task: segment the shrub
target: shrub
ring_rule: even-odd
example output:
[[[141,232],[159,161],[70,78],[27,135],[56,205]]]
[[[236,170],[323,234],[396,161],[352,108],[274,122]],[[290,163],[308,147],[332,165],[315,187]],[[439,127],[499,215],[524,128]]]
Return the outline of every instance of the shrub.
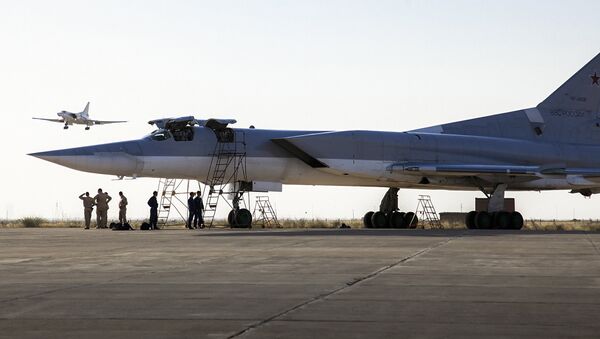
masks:
[[[29,228],[33,228],[40,227],[43,222],[44,224],[45,220],[43,218],[35,217],[25,217],[27,218],[20,219],[20,222],[24,227]]]

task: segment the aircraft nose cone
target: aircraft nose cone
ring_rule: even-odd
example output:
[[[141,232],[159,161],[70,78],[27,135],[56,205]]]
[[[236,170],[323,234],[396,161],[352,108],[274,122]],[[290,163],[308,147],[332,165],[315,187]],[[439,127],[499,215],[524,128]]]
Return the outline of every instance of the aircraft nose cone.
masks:
[[[89,147],[84,147],[40,152],[27,154],[28,155],[44,160],[64,166],[76,169],[80,169],[84,163],[85,158],[94,154],[92,145]]]
[[[134,143],[128,142],[117,143],[91,146],[33,153],[28,155],[77,170],[95,173],[125,176],[134,176],[142,170],[143,163],[136,157],[139,147],[136,148]]]

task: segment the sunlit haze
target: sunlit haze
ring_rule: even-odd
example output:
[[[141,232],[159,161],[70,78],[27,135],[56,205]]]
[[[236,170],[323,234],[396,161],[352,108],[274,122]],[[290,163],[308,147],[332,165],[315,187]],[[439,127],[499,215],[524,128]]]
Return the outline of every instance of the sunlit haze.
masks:
[[[146,121],[162,117],[192,115],[198,118],[235,118],[239,126],[272,129],[401,131],[535,106],[600,51],[600,1],[587,1],[135,1],[1,1],[0,6],[0,112],[3,122],[0,218],[35,216],[50,218],[81,218],[83,213],[78,195],[88,190],[92,195],[100,186],[117,199],[117,191],[124,191],[129,200],[129,217],[142,218],[147,215],[146,201],[159,180],[146,178],[115,182],[116,177],[80,172],[31,157],[27,153],[139,138],[154,130]],[[281,218],[357,218],[378,206],[385,188],[287,186],[282,193],[269,194]],[[599,197],[589,199],[563,191],[547,192],[508,193],[526,218],[600,218]],[[400,190],[400,209],[415,209],[418,194],[430,194],[438,211],[468,211],[474,208],[474,197],[484,196],[478,192]],[[127,124],[95,126],[88,132],[78,124],[64,131],[61,124],[32,120],[32,116],[54,118],[60,110],[80,112],[89,100],[91,118],[106,120],[129,120]],[[117,216],[116,200],[109,211],[109,219]]]

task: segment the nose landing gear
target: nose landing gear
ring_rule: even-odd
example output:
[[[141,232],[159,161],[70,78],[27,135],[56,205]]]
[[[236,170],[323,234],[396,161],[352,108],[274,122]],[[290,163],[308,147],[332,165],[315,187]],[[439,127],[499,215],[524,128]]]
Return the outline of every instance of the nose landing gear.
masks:
[[[229,212],[227,220],[230,227],[235,228],[251,228],[252,222],[252,213],[247,209],[243,208],[238,210],[234,209]]]

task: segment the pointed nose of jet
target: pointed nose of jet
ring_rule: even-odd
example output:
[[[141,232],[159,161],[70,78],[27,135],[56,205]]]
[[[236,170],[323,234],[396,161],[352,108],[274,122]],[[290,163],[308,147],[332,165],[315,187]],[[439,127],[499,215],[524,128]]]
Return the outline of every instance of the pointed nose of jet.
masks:
[[[77,170],[95,173],[124,176],[137,176],[141,171],[144,163],[140,160],[141,150],[138,143],[133,141],[122,142],[82,147],[33,153],[28,155]]]
[[[26,154],[34,157],[44,160],[57,163],[59,162],[53,161],[59,159],[58,157],[62,155],[63,155],[63,150],[58,150],[54,151],[48,151],[32,153]]]

